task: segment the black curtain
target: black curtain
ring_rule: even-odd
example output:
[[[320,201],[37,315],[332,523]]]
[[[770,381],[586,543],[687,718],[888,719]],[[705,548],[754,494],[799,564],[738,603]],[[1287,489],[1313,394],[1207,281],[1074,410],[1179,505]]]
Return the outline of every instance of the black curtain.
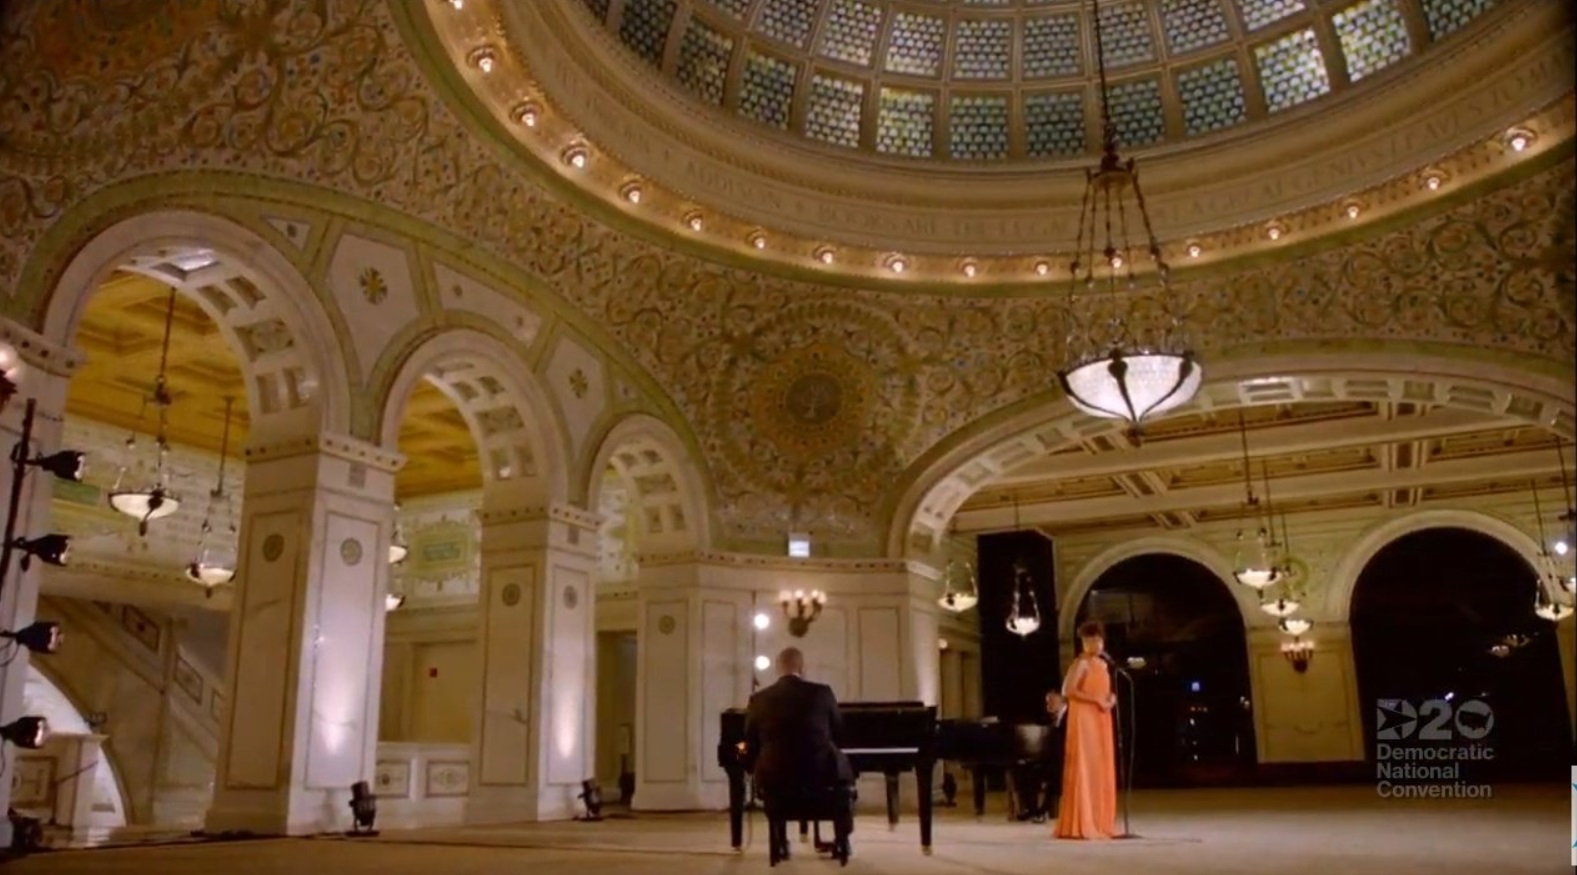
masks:
[[[977,541],[979,577],[982,689],[985,714],[1009,722],[1032,722],[1044,717],[1044,692],[1060,687],[1062,677],[1057,637],[1057,607],[1053,541],[1038,532],[1020,531],[978,536]],[[1024,639],[1006,629],[1006,621],[1013,604],[1016,564],[1023,565],[1041,617],[1041,628]]]

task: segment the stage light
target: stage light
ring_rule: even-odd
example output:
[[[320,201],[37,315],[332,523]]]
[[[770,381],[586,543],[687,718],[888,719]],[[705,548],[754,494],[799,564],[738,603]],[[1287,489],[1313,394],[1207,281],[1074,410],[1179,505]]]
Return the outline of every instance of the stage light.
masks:
[[[33,539],[17,538],[11,545],[23,552],[21,566],[25,572],[29,567],[31,559],[35,557],[44,563],[57,566],[66,566],[69,556],[71,540],[70,536],[58,533],[45,535]]]
[[[58,622],[40,621],[31,624],[17,631],[0,631],[0,638],[10,639],[25,647],[31,652],[41,654],[52,654],[58,651],[63,635]]]
[[[356,781],[351,788],[352,797],[348,804],[353,816],[353,828],[346,835],[353,836],[374,836],[378,834],[374,827],[377,814],[377,796],[370,791],[368,781]]]
[[[771,659],[764,655],[757,655],[754,660],[754,666],[757,671],[765,671],[771,667]]]
[[[42,746],[48,734],[48,724],[45,717],[31,715],[22,717],[8,725],[0,726],[0,739],[20,748],[27,749],[36,749]]]
[[[752,623],[755,629],[760,631],[764,631],[768,629],[770,625],[770,618],[765,612],[756,612],[752,619]]]
[[[595,779],[588,779],[581,782],[582,792],[575,797],[582,800],[586,810],[586,814],[576,819],[581,821],[590,822],[600,821],[603,819],[601,815],[603,804],[600,786]]]
[[[79,451],[65,450],[46,456],[35,457],[26,464],[39,468],[60,479],[79,483],[85,471],[85,454]]]

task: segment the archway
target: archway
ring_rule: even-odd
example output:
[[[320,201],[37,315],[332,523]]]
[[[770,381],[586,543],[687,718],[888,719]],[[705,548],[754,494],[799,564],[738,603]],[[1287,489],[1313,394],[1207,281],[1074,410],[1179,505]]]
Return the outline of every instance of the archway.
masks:
[[[27,669],[21,713],[42,716],[47,720],[52,735],[93,735],[94,730],[67,694],[38,666],[30,664]],[[101,829],[119,828],[127,824],[125,795],[118,770],[107,749],[100,748],[93,776],[93,822],[83,825]],[[21,767],[15,761],[21,752],[13,748],[9,753],[14,762],[3,778],[14,782],[13,772]]]
[[[622,417],[608,430],[591,461],[586,490],[588,507],[601,516],[598,596],[596,776],[607,786],[620,786],[622,799],[633,791],[639,751],[640,672],[639,609],[636,596],[643,555],[692,553],[706,545],[709,526],[701,478],[679,438],[667,424],[643,413]]]
[[[1069,631],[1088,619],[1105,626],[1109,651],[1124,663],[1133,688],[1122,689],[1123,679],[1114,677],[1128,712],[1118,714],[1133,763],[1135,786],[1204,785],[1234,782],[1251,776],[1256,760],[1245,627],[1240,606],[1220,574],[1195,559],[1167,553],[1149,553],[1123,558],[1099,574],[1081,599]]]
[[[1378,551],[1363,567],[1353,591],[1351,623],[1361,714],[1370,744],[1367,756],[1382,766],[1402,758],[1396,748],[1429,746],[1457,750],[1487,744],[1494,759],[1470,761],[1463,767],[1460,782],[1470,784],[1496,780],[1551,779],[1569,751],[1571,734],[1555,628],[1531,612],[1538,586],[1534,572],[1517,549],[1478,530],[1439,527],[1403,534]],[[1492,725],[1478,706],[1463,706],[1474,699],[1487,704]],[[1407,704],[1381,705],[1381,700],[1399,700]],[[1382,726],[1378,710],[1388,713]]]

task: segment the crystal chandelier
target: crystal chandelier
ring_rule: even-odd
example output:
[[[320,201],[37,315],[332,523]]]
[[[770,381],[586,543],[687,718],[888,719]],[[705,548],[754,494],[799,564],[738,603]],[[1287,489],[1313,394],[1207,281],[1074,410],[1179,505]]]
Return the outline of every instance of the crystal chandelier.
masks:
[[[137,454],[137,435],[135,431],[125,441],[127,457],[108,496],[108,504],[116,510],[137,520],[139,535],[146,536],[149,522],[169,516],[179,509],[181,503],[167,485],[168,429],[168,414],[172,401],[167,382],[168,357],[176,302],[176,291],[172,286],[168,301],[159,369],[151,397],[144,399],[143,412],[150,401],[157,408],[158,423],[154,449],[151,480],[139,486],[126,485],[128,470]]]
[[[1253,490],[1251,470],[1247,439],[1246,418],[1240,408],[1239,420],[1242,448],[1245,491],[1245,518],[1258,527],[1254,535],[1250,536],[1240,526],[1237,536],[1238,547],[1232,576],[1241,584],[1262,592],[1281,580],[1281,569],[1274,560],[1272,538],[1265,515]]]
[[[216,485],[209,495],[209,500],[201,526],[197,554],[186,570],[187,577],[205,586],[210,596],[215,586],[229,583],[234,579],[236,572],[234,548],[237,533],[230,498],[225,488],[225,478],[231,419],[234,398],[225,397],[225,412]],[[223,544],[215,544],[212,540],[215,511],[222,508],[228,536]]]
[[[1006,622],[1006,629],[1022,638],[1037,632],[1041,625],[1041,618],[1037,602],[1027,568],[1021,563],[1014,563],[1013,604]]]
[[[1143,421],[1157,417],[1190,401],[1201,385],[1203,371],[1181,336],[1181,318],[1169,313],[1165,326],[1152,333],[1139,332],[1118,314],[1107,320],[1106,333],[1077,329],[1069,339],[1069,365],[1057,375],[1062,388],[1075,407],[1092,416],[1127,421],[1136,437]],[[1120,158],[1107,85],[1099,0],[1095,0],[1093,13],[1103,130],[1103,150],[1099,167],[1089,170],[1080,214],[1077,247],[1070,268],[1071,280],[1070,313],[1078,313],[1080,285],[1091,291],[1104,284],[1107,300],[1115,299],[1119,280],[1129,289],[1136,287],[1134,246],[1128,235],[1130,192],[1145,236],[1146,252],[1158,275],[1164,307],[1171,297],[1170,270],[1153,230],[1133,159]]]

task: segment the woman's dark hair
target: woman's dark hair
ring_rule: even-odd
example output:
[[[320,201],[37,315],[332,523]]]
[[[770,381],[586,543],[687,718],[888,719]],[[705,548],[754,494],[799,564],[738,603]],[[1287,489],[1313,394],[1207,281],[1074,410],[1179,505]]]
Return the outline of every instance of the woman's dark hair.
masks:
[[[1078,626],[1077,633],[1080,638],[1099,638],[1104,639],[1104,630],[1100,623],[1093,621],[1088,621]]]

